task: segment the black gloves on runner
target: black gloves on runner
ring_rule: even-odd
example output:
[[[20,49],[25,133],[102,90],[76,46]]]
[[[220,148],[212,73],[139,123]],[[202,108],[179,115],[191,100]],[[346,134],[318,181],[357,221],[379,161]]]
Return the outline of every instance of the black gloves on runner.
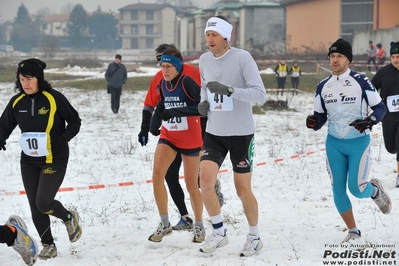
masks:
[[[366,119],[358,119],[349,124],[349,126],[353,126],[356,129],[361,133],[363,133],[366,129],[370,129],[371,132],[372,128],[377,122],[369,117],[364,118]]]
[[[0,150],[4,150],[5,152],[6,149],[5,144],[6,146],[6,141],[2,139],[0,139]]]
[[[211,91],[209,92],[215,93],[221,95],[227,95],[229,94],[228,90],[228,86],[227,86],[216,81],[211,81],[206,84],[206,87]]]
[[[306,120],[306,124],[307,128],[312,129],[316,128],[317,126],[317,119],[316,115],[308,115]]]
[[[209,103],[207,100],[205,100],[199,103],[198,104],[198,110],[199,114],[203,115],[201,116],[206,116],[209,109],[210,104]]]
[[[148,133],[150,129],[150,122],[152,115],[152,113],[151,112],[147,110],[143,110],[142,113],[142,119],[141,130],[138,135],[138,142],[142,145],[140,146],[145,146],[148,142]]]

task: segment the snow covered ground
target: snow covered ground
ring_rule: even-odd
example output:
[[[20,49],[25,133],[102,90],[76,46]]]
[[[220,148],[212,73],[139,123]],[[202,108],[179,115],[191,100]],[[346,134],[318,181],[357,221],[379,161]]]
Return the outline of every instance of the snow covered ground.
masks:
[[[66,177],[62,186],[66,191],[58,193],[57,198],[67,206],[76,207],[79,212],[83,229],[82,239],[73,244],[69,243],[65,227],[58,219],[52,219],[52,228],[59,254],[55,259],[44,261],[39,260],[35,265],[83,265],[87,266],[110,265],[198,265],[202,266],[221,265],[315,266],[322,265],[351,265],[397,265],[396,253],[399,243],[399,229],[395,228],[399,215],[397,206],[399,191],[394,185],[396,168],[395,155],[388,154],[384,148],[380,124],[373,128],[372,151],[373,163],[371,177],[380,177],[394,204],[390,215],[383,215],[371,199],[358,200],[352,197],[353,208],[358,227],[367,241],[379,245],[367,250],[367,258],[360,258],[360,253],[338,245],[346,235],[345,226],[335,208],[333,202],[329,179],[326,170],[324,146],[326,127],[316,133],[305,128],[305,117],[312,112],[313,95],[305,92],[293,97],[288,94],[283,98],[288,100],[290,111],[268,111],[263,115],[253,115],[256,122],[256,142],[255,167],[253,175],[253,189],[259,203],[259,226],[264,245],[263,250],[256,256],[241,259],[238,255],[246,239],[248,227],[241,203],[235,193],[230,162],[226,160],[219,175],[226,201],[222,209],[228,231],[229,244],[212,254],[199,253],[199,244],[190,242],[191,233],[187,232],[175,232],[159,243],[148,242],[147,238],[155,229],[159,220],[150,182],[152,170],[152,160],[157,138],[152,136],[147,146],[143,148],[137,141],[141,120],[141,113],[145,92],[126,92],[122,93],[120,113],[116,115],[111,112],[109,95],[101,88],[95,91],[86,92],[73,88],[59,88],[78,110],[82,119],[82,130],[70,143],[71,154]],[[24,218],[32,235],[39,241],[39,237],[33,225],[26,196],[18,194],[23,188],[19,170],[20,149],[18,143],[20,131],[18,127],[7,141],[7,151],[0,151],[0,214],[4,223],[10,214],[17,214]],[[1,266],[24,265],[18,254],[3,244],[0,255]],[[14,93],[12,83],[0,83],[0,110],[2,111]],[[92,72],[93,78],[103,78],[105,69],[89,70],[78,68],[76,72],[86,74]],[[169,214],[173,224],[180,218],[173,203],[169,198]],[[212,231],[208,215],[204,211],[204,222],[208,235]],[[275,93],[268,93],[268,99],[277,99]],[[151,69],[147,75],[153,75],[157,69]],[[381,258],[372,258],[375,250]],[[350,255],[358,255],[358,258],[346,259]],[[75,71],[72,69],[57,70],[63,72]],[[186,203],[191,211],[187,192]]]

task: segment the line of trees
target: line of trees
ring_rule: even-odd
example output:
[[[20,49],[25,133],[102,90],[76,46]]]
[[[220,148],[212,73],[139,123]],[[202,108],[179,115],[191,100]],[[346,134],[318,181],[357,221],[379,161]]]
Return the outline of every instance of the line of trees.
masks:
[[[102,12],[100,7],[92,14],[88,15],[86,11],[81,4],[75,5],[70,13],[70,17],[67,26],[66,37],[56,37],[48,35],[46,36],[41,29],[43,26],[43,19],[49,12],[42,12],[32,16],[29,13],[28,9],[22,4],[18,7],[17,15],[12,24],[12,29],[9,42],[7,44],[13,45],[15,50],[27,52],[36,47],[42,50],[47,57],[52,57],[59,47],[66,47],[80,49],[90,48],[91,49],[117,49],[121,47],[121,41],[118,37],[117,22],[113,14]],[[0,25],[0,31],[4,33],[6,26],[10,24],[5,21],[4,25]]]

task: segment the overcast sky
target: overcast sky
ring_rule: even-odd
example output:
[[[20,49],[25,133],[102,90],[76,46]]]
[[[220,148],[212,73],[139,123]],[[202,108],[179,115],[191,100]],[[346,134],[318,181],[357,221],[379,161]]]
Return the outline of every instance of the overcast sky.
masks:
[[[36,14],[37,11],[43,8],[48,7],[52,12],[56,14],[60,14],[64,7],[70,4],[73,6],[78,3],[81,3],[87,12],[92,12],[96,10],[99,5],[102,11],[111,10],[118,13],[118,9],[130,4],[139,3],[137,2],[146,3],[156,3],[156,0],[78,0],[74,1],[64,0],[59,1],[57,0],[23,0],[25,1],[17,0],[0,0],[0,23],[4,22],[7,20],[12,20],[16,17],[17,11],[19,6],[23,3],[28,10],[30,14]],[[208,7],[213,4],[219,1],[216,0],[203,0],[199,1],[192,1],[197,2],[199,7]]]

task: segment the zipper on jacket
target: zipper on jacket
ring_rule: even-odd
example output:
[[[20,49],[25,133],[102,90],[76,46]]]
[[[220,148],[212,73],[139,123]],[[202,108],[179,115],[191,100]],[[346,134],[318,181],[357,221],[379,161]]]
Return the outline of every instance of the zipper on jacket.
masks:
[[[33,97],[31,100],[32,101],[31,110],[31,115],[33,118],[34,114],[34,104],[35,102]]]

